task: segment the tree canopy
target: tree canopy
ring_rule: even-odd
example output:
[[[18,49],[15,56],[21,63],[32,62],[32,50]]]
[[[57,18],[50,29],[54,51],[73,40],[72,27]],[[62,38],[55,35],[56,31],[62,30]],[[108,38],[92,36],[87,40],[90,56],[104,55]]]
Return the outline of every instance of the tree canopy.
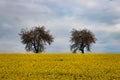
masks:
[[[45,45],[49,44],[49,45],[53,42],[53,38],[54,39],[52,35],[50,35],[49,30],[45,30],[45,27],[44,26],[40,27],[40,26],[37,27],[38,26],[34,27],[30,30],[26,29],[22,29],[19,35],[20,35],[22,41],[20,41],[24,44],[26,44],[25,49],[28,51],[32,51],[36,53],[44,51],[45,47]]]
[[[73,44],[70,46],[71,51],[74,53],[78,52],[77,51],[77,50],[82,52],[83,54],[84,52],[84,48],[86,48],[88,52],[89,51],[91,50],[90,47],[91,49],[91,44],[94,43],[95,43],[96,39],[94,35],[91,31],[86,29],[80,30],[73,29],[71,32],[71,40],[69,41]]]

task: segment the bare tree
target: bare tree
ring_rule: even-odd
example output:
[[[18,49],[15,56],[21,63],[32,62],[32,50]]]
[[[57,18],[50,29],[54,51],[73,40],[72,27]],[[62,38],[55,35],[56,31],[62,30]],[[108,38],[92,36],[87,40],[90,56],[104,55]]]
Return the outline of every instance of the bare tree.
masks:
[[[52,35],[49,34],[49,30],[46,31],[44,26],[40,27],[39,25],[38,27],[34,27],[30,30],[26,29],[22,29],[20,34],[19,34],[21,38],[23,44],[26,44],[25,49],[28,51],[32,51],[36,53],[44,51],[45,47],[44,46],[48,44],[50,45],[53,41],[53,39],[54,39]]]
[[[93,33],[90,31],[86,29],[80,30],[73,29],[71,32],[72,33],[71,37],[72,35],[70,42],[72,43],[71,47],[71,51],[74,53],[78,52],[76,51],[78,50],[82,52],[83,53],[84,53],[84,49],[86,46],[87,51],[90,51],[91,44],[94,43],[95,43],[96,39]]]

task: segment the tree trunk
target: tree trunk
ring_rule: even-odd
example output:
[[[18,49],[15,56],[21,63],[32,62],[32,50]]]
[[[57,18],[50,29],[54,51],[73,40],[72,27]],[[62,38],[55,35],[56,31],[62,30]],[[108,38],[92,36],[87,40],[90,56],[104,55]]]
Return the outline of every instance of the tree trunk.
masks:
[[[38,50],[36,50],[35,53],[38,53]]]
[[[83,41],[82,42],[80,46],[80,49],[82,53],[83,55],[84,53],[84,46],[85,48]]]
[[[84,54],[84,49],[81,49],[82,54]]]
[[[71,52],[74,54],[76,54],[76,51]]]

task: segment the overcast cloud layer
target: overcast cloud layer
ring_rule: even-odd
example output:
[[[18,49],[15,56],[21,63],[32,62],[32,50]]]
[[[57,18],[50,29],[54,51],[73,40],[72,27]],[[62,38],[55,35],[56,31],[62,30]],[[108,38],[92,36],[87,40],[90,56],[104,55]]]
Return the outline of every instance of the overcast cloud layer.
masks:
[[[70,52],[69,48],[70,44],[69,39],[70,41],[70,31],[74,28],[78,29],[82,29],[86,28],[91,30],[95,35],[97,39],[96,44],[93,44],[92,49],[93,52],[120,52],[120,0],[0,0],[0,52],[25,52],[25,48],[24,50],[25,45],[22,44],[20,38],[18,34],[19,34],[22,28],[30,28],[34,26],[43,26],[43,25],[48,29],[49,29],[51,34],[53,35],[55,39],[53,44],[51,46],[47,46],[45,51],[48,52]]]

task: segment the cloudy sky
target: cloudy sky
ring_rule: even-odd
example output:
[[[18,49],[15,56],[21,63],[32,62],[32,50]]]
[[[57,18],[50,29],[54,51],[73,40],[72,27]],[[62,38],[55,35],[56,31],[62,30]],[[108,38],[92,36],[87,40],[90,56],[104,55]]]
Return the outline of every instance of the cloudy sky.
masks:
[[[70,41],[69,43],[70,37],[70,32],[73,28],[78,29],[82,29],[86,28],[92,31],[95,35],[97,39],[96,44],[92,44],[92,52],[120,52],[120,0],[0,0],[0,52],[25,52],[24,46],[21,42],[19,34],[22,28],[30,28],[34,26],[43,26],[43,25],[48,29],[49,29],[51,34],[53,35],[55,39],[53,44],[49,46],[47,46],[45,51],[48,52],[70,52],[69,45],[70,47]]]

